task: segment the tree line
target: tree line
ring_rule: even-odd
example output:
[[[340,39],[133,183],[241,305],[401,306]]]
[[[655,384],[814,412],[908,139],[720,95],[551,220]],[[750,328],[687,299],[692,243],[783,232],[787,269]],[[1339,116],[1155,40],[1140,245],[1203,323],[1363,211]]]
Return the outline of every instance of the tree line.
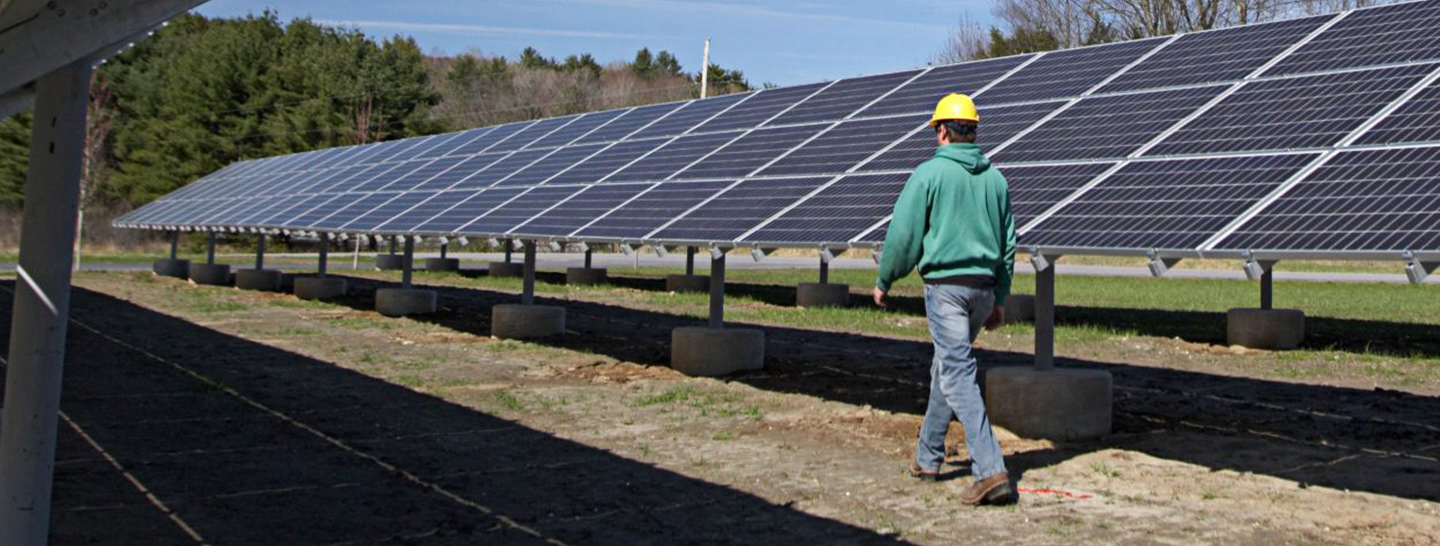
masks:
[[[132,49],[106,62],[94,72],[83,182],[86,204],[112,213],[96,216],[97,223],[150,201],[232,162],[330,147],[439,133],[486,125],[697,97],[699,73],[687,73],[672,52],[641,49],[632,60],[601,64],[589,53],[555,59],[528,47],[516,59],[472,53],[453,56],[425,55],[411,37],[372,38],[356,29],[322,25],[304,18],[283,22],[274,11],[240,18],[210,18],[193,14],[181,16]],[[23,187],[29,152],[30,112],[0,120],[0,210],[23,207]],[[709,66],[712,95],[750,89],[742,72]]]

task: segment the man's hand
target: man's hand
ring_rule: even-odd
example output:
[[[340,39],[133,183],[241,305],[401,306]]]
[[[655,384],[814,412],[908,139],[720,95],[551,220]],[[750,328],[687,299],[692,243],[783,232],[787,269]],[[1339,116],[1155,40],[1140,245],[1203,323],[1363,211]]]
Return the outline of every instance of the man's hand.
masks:
[[[873,287],[873,296],[875,304],[879,307],[883,308],[888,307],[884,301],[887,292],[878,287]]]
[[[984,324],[984,328],[988,330],[993,330],[1003,325],[1004,323],[1005,308],[1002,306],[995,306]]]

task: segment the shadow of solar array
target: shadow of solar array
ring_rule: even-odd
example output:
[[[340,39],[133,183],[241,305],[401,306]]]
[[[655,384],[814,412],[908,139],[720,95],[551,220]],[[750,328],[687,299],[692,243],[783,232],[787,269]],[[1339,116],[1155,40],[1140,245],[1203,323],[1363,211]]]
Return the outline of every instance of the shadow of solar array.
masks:
[[[701,99],[568,116],[233,163],[115,221],[118,226],[153,229],[271,229],[382,234],[460,235],[639,244],[841,248],[881,244],[894,200],[914,167],[932,158],[937,141],[926,124],[930,107],[946,92],[974,95],[983,117],[978,142],[1007,177],[1022,245],[1075,252],[1240,251],[1391,252],[1440,250],[1440,2],[1420,1],[1257,25],[957,64]]]

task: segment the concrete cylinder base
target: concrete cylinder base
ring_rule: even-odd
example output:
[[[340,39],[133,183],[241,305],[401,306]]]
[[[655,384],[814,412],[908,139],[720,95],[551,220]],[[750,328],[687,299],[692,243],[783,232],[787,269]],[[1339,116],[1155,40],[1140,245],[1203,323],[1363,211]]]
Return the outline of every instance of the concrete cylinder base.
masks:
[[[294,279],[294,293],[298,298],[306,300],[321,300],[344,296],[347,292],[348,284],[345,279],[330,277],[300,277]]]
[[[230,265],[224,264],[192,263],[189,269],[189,278],[197,284],[208,285],[227,286],[231,284],[231,278]]]
[[[402,270],[404,267],[404,256],[396,254],[377,254],[375,266],[377,270]]]
[[[523,264],[514,262],[491,262],[488,266],[488,275],[494,277],[519,277],[523,276]]]
[[[461,268],[459,259],[449,258],[427,258],[425,261],[425,269],[429,271],[457,271]]]
[[[1227,339],[1229,344],[1258,349],[1280,350],[1297,348],[1303,341],[1305,320],[1303,311],[1292,309],[1275,309],[1235,308],[1227,312]]]
[[[1008,295],[1008,297],[1004,306],[1005,310],[1005,323],[1020,322],[1033,322],[1035,315],[1035,300],[1033,295],[1015,294]]]
[[[294,289],[294,283],[296,279],[296,276],[292,274],[282,274],[280,278],[280,284],[278,290],[282,292],[292,293]]]
[[[850,293],[848,284],[812,283],[798,283],[796,297],[796,305],[800,307],[844,307],[848,305]]]
[[[494,337],[502,339],[522,339],[547,337],[564,333],[566,312],[563,307],[513,304],[503,304],[492,307],[491,333]]]
[[[695,275],[672,274],[666,276],[666,290],[672,292],[708,292],[710,288],[710,280],[709,276]]]
[[[266,291],[280,291],[282,283],[282,276],[281,271],[261,269],[242,269],[235,272],[235,286],[240,289]]]
[[[398,288],[386,288],[376,290],[375,297],[376,310],[383,315],[397,317],[401,316],[431,314],[435,313],[438,308],[438,299],[436,291]]]
[[[1011,366],[991,369],[986,373],[984,398],[991,422],[1025,438],[1042,438],[1056,440],[1068,440],[1099,437],[1110,433],[1112,421],[1112,376],[1107,371],[1057,368],[1037,370],[1032,367]]]
[[[690,376],[720,376],[739,371],[762,369],[764,364],[765,338],[763,331],[755,329],[733,328],[716,329],[705,327],[683,327],[672,330],[671,351],[671,368]]]
[[[604,268],[580,268],[567,268],[566,279],[566,284],[570,285],[585,286],[599,285],[608,282],[608,270]]]
[[[162,276],[174,277],[183,279],[188,277],[190,266],[190,261],[181,259],[156,259],[153,263],[152,268],[155,274]]]

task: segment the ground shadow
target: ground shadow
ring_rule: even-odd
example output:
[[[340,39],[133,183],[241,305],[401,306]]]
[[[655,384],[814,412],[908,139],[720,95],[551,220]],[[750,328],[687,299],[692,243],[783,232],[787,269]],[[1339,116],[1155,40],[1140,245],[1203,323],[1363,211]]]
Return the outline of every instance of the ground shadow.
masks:
[[[1115,375],[1115,434],[1098,441],[1061,444],[1057,457],[1112,447],[1142,451],[1158,457],[1206,466],[1272,475],[1306,483],[1413,498],[1440,500],[1440,425],[1440,399],[1381,389],[1369,390],[1289,383],[1079,359],[1059,359],[1062,366],[1102,369]],[[729,378],[766,390],[803,394],[902,413],[923,414],[930,347],[928,342],[840,332],[761,326],[767,335],[766,369]],[[536,303],[566,307],[568,335],[537,341],[550,346],[589,351],[632,362],[668,366],[670,332],[674,327],[702,325],[701,319],[582,301],[539,298]],[[516,295],[484,289],[434,286],[440,295],[441,313],[417,318],[463,332],[489,335],[489,306],[516,302]],[[352,278],[355,292],[341,302],[359,309],[373,309],[373,289],[394,283]],[[981,351],[982,370],[1001,365],[1029,365],[1033,357],[1024,353]]]
[[[812,516],[735,489],[694,479],[555,436],[318,360],[226,334],[105,295],[76,288],[71,312],[83,325],[71,325],[62,408],[66,415],[203,539],[219,544],[323,544],[388,542],[434,544],[898,544],[903,541],[839,522]],[[52,543],[195,544],[77,432],[62,421],[57,456]],[[0,306],[10,306],[12,282],[0,283]],[[0,318],[0,337],[9,331],[9,313]],[[215,380],[205,383],[180,367]]]

